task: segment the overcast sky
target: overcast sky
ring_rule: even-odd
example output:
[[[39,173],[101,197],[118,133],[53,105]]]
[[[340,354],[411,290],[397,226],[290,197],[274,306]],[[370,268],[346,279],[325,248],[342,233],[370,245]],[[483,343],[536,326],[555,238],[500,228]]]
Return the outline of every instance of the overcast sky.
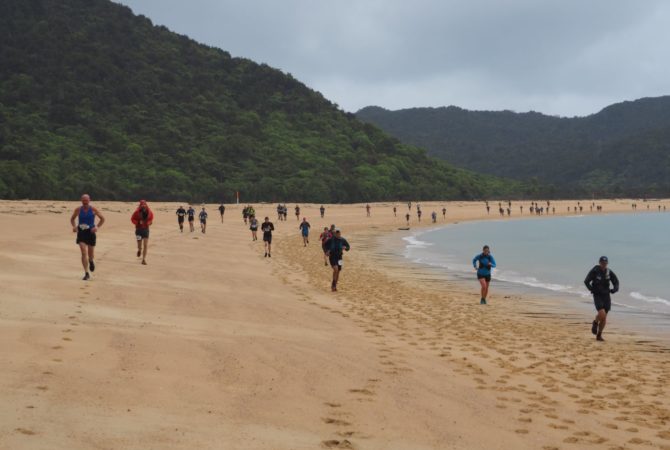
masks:
[[[409,107],[455,105],[471,109],[509,109],[517,111],[533,110],[551,114],[569,116],[591,114],[612,103],[644,97],[670,94],[670,1],[660,0],[240,0],[119,0],[138,14],[144,14],[153,21],[196,40],[289,72],[350,112],[371,104],[396,109]]]

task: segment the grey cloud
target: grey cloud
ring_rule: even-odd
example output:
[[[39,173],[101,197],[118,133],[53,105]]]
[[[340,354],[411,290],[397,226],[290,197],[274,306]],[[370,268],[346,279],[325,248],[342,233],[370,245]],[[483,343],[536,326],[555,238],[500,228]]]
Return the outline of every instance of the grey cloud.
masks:
[[[133,10],[199,41],[225,49],[233,54],[264,62],[290,73],[350,111],[371,104],[392,108],[456,104],[467,108],[529,110],[564,115],[589,114],[610,103],[639,97],[668,94],[668,60],[665,47],[670,40],[670,4],[662,0],[635,1],[631,0],[546,0],[469,1],[439,0],[341,0],[337,1],[291,0],[122,0]]]

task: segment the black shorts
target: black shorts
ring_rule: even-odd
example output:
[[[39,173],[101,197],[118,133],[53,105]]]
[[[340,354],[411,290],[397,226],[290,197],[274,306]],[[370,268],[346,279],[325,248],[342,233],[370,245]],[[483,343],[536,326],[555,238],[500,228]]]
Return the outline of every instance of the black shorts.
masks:
[[[324,253],[327,253],[328,252],[328,248],[322,243],[322,249]]]
[[[594,294],[593,299],[594,297],[594,305],[597,311],[599,311],[603,309],[607,312],[609,312],[611,308],[611,299],[610,294]]]
[[[178,223],[181,224],[184,222],[184,218],[183,216],[179,217],[178,215]]]
[[[96,245],[97,235],[89,229],[85,230],[78,229],[77,233],[76,242],[78,244],[83,243],[88,246],[95,247]]]
[[[194,221],[194,217],[190,216],[189,215],[188,220],[189,222],[193,222]]]
[[[135,235],[138,241],[142,239],[148,239],[149,237],[149,230],[148,228],[144,228],[140,229],[141,228],[136,228],[135,233]]]
[[[204,225],[206,224],[206,219],[200,219],[200,223]]]
[[[341,258],[341,256],[339,256],[331,254],[330,256],[329,254],[329,260],[331,267],[335,267],[337,266],[339,270],[342,270],[342,265],[340,264]]]
[[[491,275],[480,275],[478,274],[477,276],[478,280],[483,279],[484,279],[488,282],[492,281],[491,280]]]
[[[272,234],[268,234],[264,233],[263,237],[263,241],[268,243],[271,244],[272,240]]]

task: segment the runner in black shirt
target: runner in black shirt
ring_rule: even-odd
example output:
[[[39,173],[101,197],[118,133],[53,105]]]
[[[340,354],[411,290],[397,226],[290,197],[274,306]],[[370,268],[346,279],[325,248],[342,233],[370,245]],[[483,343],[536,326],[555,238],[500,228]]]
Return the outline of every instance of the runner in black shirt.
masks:
[[[181,232],[183,233],[183,226],[186,214],[186,210],[181,205],[176,212],[176,213],[178,220],[178,224]]]
[[[263,239],[265,247],[265,257],[271,257],[271,253],[272,233],[274,230],[274,226],[272,222],[270,222],[268,217],[265,217],[265,221],[261,225],[261,229],[263,233]]]

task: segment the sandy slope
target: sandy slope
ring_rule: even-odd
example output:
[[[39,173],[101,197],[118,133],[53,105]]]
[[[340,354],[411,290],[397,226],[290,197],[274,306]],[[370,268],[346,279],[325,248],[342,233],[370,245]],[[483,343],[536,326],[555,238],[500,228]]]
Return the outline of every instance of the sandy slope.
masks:
[[[147,267],[136,261],[129,203],[98,203],[109,220],[99,235],[97,270],[91,283],[82,282],[76,246],[68,222],[73,202],[0,202],[0,448],[5,449],[309,449],[322,447],[371,449],[474,448],[670,448],[670,352],[659,343],[637,342],[633,336],[611,333],[605,345],[597,345],[584,326],[589,317],[550,318],[526,304],[493,296],[491,307],[479,308],[476,293],[446,283],[439,291],[422,283],[420,277],[395,277],[397,268],[383,266],[371,256],[371,237],[397,228],[404,220],[392,217],[390,205],[374,205],[369,219],[362,205],[327,206],[326,220],[318,219],[317,204],[303,207],[315,230],[332,222],[342,226],[354,249],[346,257],[340,293],[329,293],[329,270],[323,266],[317,242],[303,249],[292,209],[287,223],[276,222],[273,205],[256,206],[259,215],[270,215],[278,229],[272,260],[263,258],[261,242],[252,243],[237,208],[229,205],[224,224],[219,223],[212,205],[208,235],[177,232],[173,204],[151,205],[156,215]],[[482,204],[447,204],[449,221],[484,218]],[[605,211],[630,210],[630,202],[604,202]],[[425,225],[431,211],[443,205],[423,204]],[[407,207],[398,205],[399,217]],[[556,206],[563,213],[568,203]]]

